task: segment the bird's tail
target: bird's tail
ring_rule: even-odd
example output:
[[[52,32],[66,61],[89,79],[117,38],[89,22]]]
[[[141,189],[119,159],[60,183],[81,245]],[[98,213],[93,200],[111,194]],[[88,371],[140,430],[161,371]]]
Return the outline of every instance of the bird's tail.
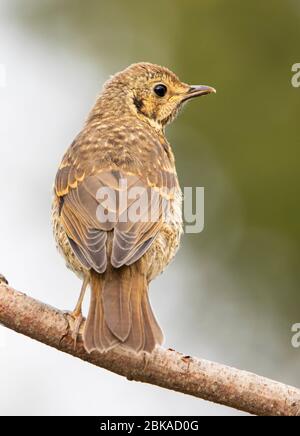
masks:
[[[148,287],[145,275],[134,265],[124,267],[117,269],[110,269],[104,274],[99,274],[93,271],[91,273],[91,296],[90,307],[83,334],[84,346],[88,352],[95,350],[102,352],[107,351],[119,344],[131,349],[137,352],[144,351],[151,353],[156,345],[162,344],[163,340],[163,334],[156,320],[149,302],[148,293]]]

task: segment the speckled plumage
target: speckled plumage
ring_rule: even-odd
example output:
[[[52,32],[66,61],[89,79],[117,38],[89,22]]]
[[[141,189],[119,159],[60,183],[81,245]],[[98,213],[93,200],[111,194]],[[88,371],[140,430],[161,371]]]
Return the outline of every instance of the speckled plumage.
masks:
[[[133,65],[110,79],[106,84],[89,116],[85,125],[64,156],[56,177],[53,205],[53,229],[58,248],[64,257],[69,268],[91,285],[92,294],[91,305],[83,336],[86,349],[104,351],[117,345],[124,345],[136,351],[152,351],[155,345],[162,343],[162,333],[155,319],[148,301],[148,283],[165,269],[176,253],[182,232],[181,203],[181,192],[176,173],[174,155],[164,133],[164,126],[174,118],[185,101],[193,96],[193,88],[183,83],[171,72],[165,68],[155,65],[142,63]],[[98,208],[103,206],[97,195],[99,188],[109,188],[118,195],[120,191],[118,183],[123,177],[128,181],[128,185],[158,192],[157,208],[159,215],[157,222],[122,223],[120,206],[116,205],[116,221],[100,222],[97,218]],[[157,96],[153,90],[157,84],[164,84],[168,92],[163,97]],[[164,219],[161,208],[163,202],[169,206],[168,220]],[[195,96],[211,92],[211,87],[198,92]],[[75,316],[79,316],[82,310],[77,310]]]

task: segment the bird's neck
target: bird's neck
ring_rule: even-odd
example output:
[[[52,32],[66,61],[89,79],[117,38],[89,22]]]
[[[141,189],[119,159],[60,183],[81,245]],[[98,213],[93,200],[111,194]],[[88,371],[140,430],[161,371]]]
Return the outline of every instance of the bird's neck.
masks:
[[[160,123],[156,120],[140,114],[138,112],[137,117],[138,119],[145,123],[159,135],[164,135],[164,128],[161,123]]]
[[[135,119],[147,124],[156,134],[164,135],[164,126],[156,120],[145,115],[137,110],[135,106],[131,102],[128,94],[123,94],[118,91],[116,94],[111,93],[100,95],[90,113],[86,123],[90,126],[96,126],[112,118],[121,120],[130,118]]]
[[[130,113],[130,112],[124,103],[124,99],[122,95],[115,95],[110,96],[104,95],[100,95],[91,111],[88,116],[87,124],[96,126],[106,120],[112,117],[116,118],[120,118],[127,117]]]

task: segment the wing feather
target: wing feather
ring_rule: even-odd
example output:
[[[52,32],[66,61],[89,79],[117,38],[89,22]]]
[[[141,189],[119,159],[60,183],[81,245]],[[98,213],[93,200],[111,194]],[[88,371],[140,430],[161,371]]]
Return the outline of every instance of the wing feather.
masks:
[[[176,174],[172,169],[170,162],[160,144],[152,145],[157,148],[154,154],[160,165],[155,165],[144,168],[142,163],[135,158],[127,164],[102,160],[96,156],[94,160],[83,160],[86,156],[80,147],[81,142],[79,140],[72,145],[73,153],[68,152],[57,174],[55,185],[55,191],[57,196],[63,199],[60,213],[62,223],[64,227],[75,255],[84,266],[103,273],[107,267],[108,260],[115,268],[134,263],[144,255],[155,239],[163,224],[165,208],[170,206],[172,199],[172,190],[178,187]],[[107,244],[108,232],[112,232],[112,244]]]

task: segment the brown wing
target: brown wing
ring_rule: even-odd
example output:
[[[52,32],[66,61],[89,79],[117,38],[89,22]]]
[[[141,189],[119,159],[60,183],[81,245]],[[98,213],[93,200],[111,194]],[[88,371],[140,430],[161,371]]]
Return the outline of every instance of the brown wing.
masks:
[[[134,174],[131,168],[120,169],[101,168],[97,170],[89,162],[84,169],[78,169],[75,165],[69,164],[63,164],[57,175],[55,185],[56,193],[61,199],[61,220],[73,250],[82,264],[87,268],[91,268],[100,273],[105,272],[109,256],[112,265],[117,268],[123,265],[130,265],[139,259],[150,247],[162,225],[173,197],[174,188],[177,187],[177,177],[172,171],[161,166],[153,172],[151,178],[145,169]],[[113,231],[112,245],[108,248],[107,240],[108,234]],[[116,168],[116,164],[111,167]]]

